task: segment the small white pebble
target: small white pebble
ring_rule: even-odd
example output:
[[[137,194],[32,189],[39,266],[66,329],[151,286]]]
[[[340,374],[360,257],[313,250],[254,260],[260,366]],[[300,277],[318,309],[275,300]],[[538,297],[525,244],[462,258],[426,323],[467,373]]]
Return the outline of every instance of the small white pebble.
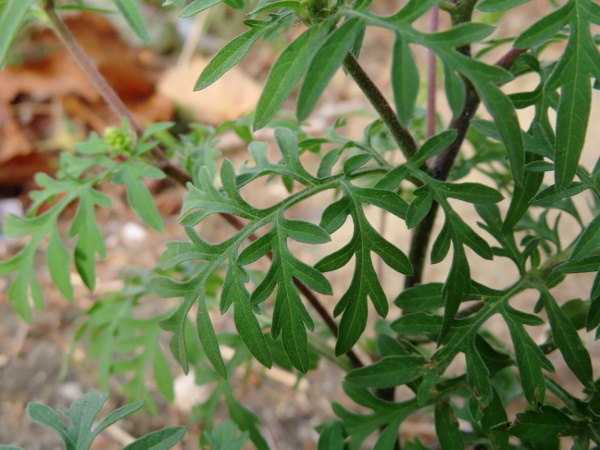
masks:
[[[84,394],[81,388],[77,383],[73,382],[68,382],[60,386],[59,390],[60,396],[69,401],[74,401],[80,397]]]
[[[141,226],[137,224],[132,222],[127,222],[123,227],[120,234],[121,236],[121,240],[125,243],[137,243],[142,241],[146,239],[147,235],[147,231]]]
[[[194,406],[206,402],[214,389],[214,386],[208,385],[197,385],[195,382],[194,370],[190,370],[187,376],[185,375],[181,375],[175,378],[174,383],[175,398],[174,403],[175,407],[180,411],[189,414]]]

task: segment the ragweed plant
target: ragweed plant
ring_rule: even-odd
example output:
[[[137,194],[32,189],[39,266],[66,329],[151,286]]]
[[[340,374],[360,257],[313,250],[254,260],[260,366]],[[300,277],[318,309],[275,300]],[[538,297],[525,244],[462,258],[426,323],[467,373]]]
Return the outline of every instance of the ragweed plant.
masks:
[[[152,137],[170,126],[156,123],[144,130],[131,116],[70,35],[59,17],[60,8],[85,8],[85,0],[70,2],[5,0],[0,19],[0,57],[4,58],[10,43],[31,11],[48,21],[116,112],[127,119],[122,129],[112,129],[76,146],[74,154],[63,154],[56,178],[40,174],[32,208],[26,217],[8,217],[4,233],[10,236],[31,235],[28,245],[11,259],[0,263],[0,274],[14,273],[8,295],[23,320],[32,320],[29,304],[43,308],[43,296],[33,270],[33,259],[43,239],[48,239],[47,257],[51,278],[67,300],[73,297],[67,270],[72,261],[85,284],[93,290],[95,259],[106,255],[102,235],[95,218],[95,209],[110,206],[110,199],[96,189],[105,179],[125,186],[130,206],[148,226],[160,232],[163,222],[141,178],[170,176],[187,187],[179,220],[188,238],[169,243],[158,266],[137,290],[102,300],[88,312],[90,334],[102,359],[102,377],[133,372],[129,389],[142,399],[147,390],[140,374],[151,363],[160,392],[170,399],[172,378],[162,352],[154,350],[159,325],[170,337],[170,351],[186,373],[193,366],[199,383],[217,382],[217,388],[198,413],[209,425],[218,402],[225,401],[234,424],[243,432],[232,445],[238,447],[247,436],[258,449],[268,447],[257,426],[259,419],[236,400],[227,381],[233,369],[251,357],[267,368],[275,366],[302,374],[318,369],[319,358],[327,357],[347,371],[342,387],[349,398],[370,412],[359,415],[334,402],[331,419],[319,427],[319,448],[360,448],[368,438],[374,448],[426,448],[417,440],[403,443],[402,424],[414,414],[432,414],[440,448],[559,448],[561,440],[570,439],[577,450],[600,444],[600,396],[588,348],[595,343],[581,336],[600,331],[600,276],[589,285],[589,299],[559,297],[554,289],[575,273],[598,272],[600,240],[599,196],[600,164],[587,168],[579,164],[591,111],[592,90],[600,77],[600,56],[593,27],[600,24],[600,6],[591,0],[549,1],[552,11],[508,39],[490,39],[496,27],[476,20],[476,11],[496,13],[487,20],[514,11],[528,0],[408,0],[389,16],[375,13],[369,0],[316,0],[260,2],[225,0],[227,7],[248,8],[247,30],[224,45],[200,75],[195,87],[200,92],[233,67],[264,37],[302,26],[302,32],[283,50],[271,68],[253,116],[180,139],[181,145],[166,151]],[[310,136],[303,127],[334,74],[341,69],[356,82],[377,115],[360,140],[345,137],[338,121],[324,136]],[[435,132],[424,133],[416,102],[421,70],[415,62],[413,47],[427,48],[441,65],[452,118]],[[390,56],[391,104],[360,63],[360,52],[367,27],[385,28],[394,38]],[[413,234],[407,252],[374,226],[365,207],[374,207],[403,221]],[[181,299],[178,307],[164,316],[141,323],[130,317],[140,297],[151,291],[162,297]],[[248,144],[248,161],[238,168],[228,159],[215,159],[214,141],[227,129],[234,129]],[[471,268],[477,259],[507,259],[516,269],[494,288],[472,279]],[[284,184],[287,197],[263,209],[246,201],[239,189],[262,181]],[[316,261],[297,254],[295,243],[324,245],[345,223],[353,228],[350,240]],[[318,222],[291,217],[289,210],[324,192],[331,193]],[[198,225],[217,214],[237,230],[220,242],[210,244]],[[76,199],[80,203],[68,233],[76,242],[71,256],[55,224],[63,208]],[[147,41],[145,25],[134,0],[113,1],[140,39]],[[550,355],[557,352],[581,385],[569,391],[547,374],[556,371]],[[423,32],[413,25],[421,16],[439,12],[451,21],[448,30]],[[528,74],[536,74],[539,84],[531,91],[506,94],[503,85]],[[375,255],[398,274],[392,295],[384,291],[374,259]],[[213,327],[210,311],[231,315],[238,334],[224,333]],[[443,282],[431,282],[424,274],[425,266],[452,261]],[[221,0],[195,0],[182,9],[181,17],[190,17],[218,4]],[[499,317],[508,328],[511,344],[504,343],[486,327],[492,317]],[[279,111],[298,85],[295,119],[278,120]],[[325,274],[353,266],[348,287],[333,286]],[[579,228],[575,239],[566,240],[559,232],[560,219],[569,215]],[[528,327],[549,325],[548,339],[542,346],[533,339]],[[251,131],[274,126],[274,144],[255,140]],[[201,439],[218,449],[228,422]],[[513,300],[525,291],[540,298],[530,311]],[[509,49],[494,65],[484,61],[486,52],[501,45]],[[472,220],[456,211],[456,201],[473,204],[478,217]],[[375,334],[376,345],[364,360],[354,351]],[[446,370],[461,354],[465,357],[464,373],[448,375]],[[524,129],[516,110],[532,107],[534,118]],[[307,151],[320,157],[318,168],[307,168],[303,156]],[[486,184],[460,180],[474,170],[485,175]],[[144,349],[129,364],[117,356],[137,348]],[[65,194],[44,213],[36,216],[37,206]],[[226,361],[220,351],[225,344],[236,351]],[[252,263],[262,259],[267,268],[258,275]],[[267,156],[268,145],[276,145],[280,157]],[[507,376],[516,387],[510,395],[504,389]],[[435,123],[435,110],[428,108],[425,121]],[[406,386],[402,399],[393,394],[397,386]],[[326,296],[335,299],[331,312],[323,302]],[[562,44],[562,52],[546,51],[554,43]],[[507,408],[520,410],[512,421]],[[485,109],[488,121],[475,117]],[[107,320],[118,309],[119,321]],[[472,143],[472,153],[460,151]],[[436,219],[443,227],[434,233]]]

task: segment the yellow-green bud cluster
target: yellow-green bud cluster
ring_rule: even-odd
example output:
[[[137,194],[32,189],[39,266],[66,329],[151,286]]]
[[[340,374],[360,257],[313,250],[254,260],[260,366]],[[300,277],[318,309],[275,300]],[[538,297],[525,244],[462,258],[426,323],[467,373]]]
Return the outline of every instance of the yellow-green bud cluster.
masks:
[[[121,152],[130,153],[131,149],[132,141],[130,134],[117,127],[112,126],[106,128],[104,132],[104,138],[105,142],[109,145],[115,150]]]

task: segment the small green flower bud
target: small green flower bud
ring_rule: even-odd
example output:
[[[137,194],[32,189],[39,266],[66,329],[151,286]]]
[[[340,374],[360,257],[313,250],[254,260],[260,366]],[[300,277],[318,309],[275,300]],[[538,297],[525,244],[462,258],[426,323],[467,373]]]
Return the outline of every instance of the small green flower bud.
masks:
[[[117,150],[125,152],[129,152],[131,147],[131,136],[127,133],[117,127],[112,126],[106,128],[104,132],[104,138],[107,144]]]

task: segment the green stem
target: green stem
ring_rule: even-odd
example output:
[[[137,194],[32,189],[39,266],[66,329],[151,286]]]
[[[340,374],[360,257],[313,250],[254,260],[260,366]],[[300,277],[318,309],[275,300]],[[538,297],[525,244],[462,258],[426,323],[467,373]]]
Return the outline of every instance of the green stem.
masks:
[[[454,5],[454,9],[451,13],[451,18],[453,26],[466,22],[470,22],[472,17],[473,11],[476,5],[479,0],[462,0]]]
[[[349,52],[344,61],[344,67],[365,95],[380,117],[383,122],[385,123],[403,154],[408,160],[417,151],[417,145],[414,139],[407,129],[402,126],[392,108],[379,89],[368,75],[362,68],[353,54]]]

